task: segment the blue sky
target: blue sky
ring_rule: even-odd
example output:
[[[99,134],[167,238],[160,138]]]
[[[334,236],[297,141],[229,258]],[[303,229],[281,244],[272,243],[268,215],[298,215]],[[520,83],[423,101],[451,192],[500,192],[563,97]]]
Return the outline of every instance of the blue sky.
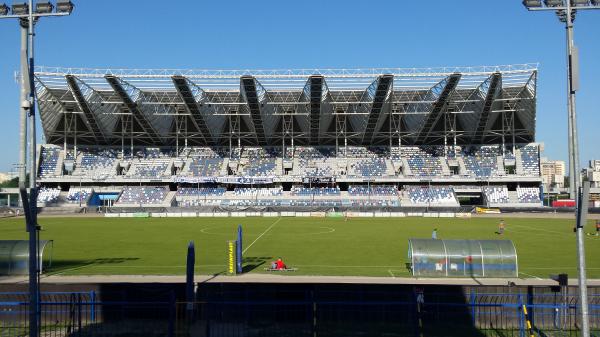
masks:
[[[485,1],[480,0],[424,1],[375,0],[371,1],[319,1],[315,0],[293,1],[270,0],[254,1],[173,1],[74,0],[77,8],[69,18],[45,18],[37,24],[36,64],[54,66],[148,68],[306,68],[411,67],[515,64],[539,62],[537,140],[545,144],[544,155],[556,159],[567,159],[565,29],[552,12],[535,13],[526,11],[519,0]],[[580,138],[580,156],[583,164],[592,158],[600,158],[597,134],[600,130],[600,88],[595,79],[600,78],[599,10],[578,13],[575,27],[575,38],[580,50],[581,86],[577,98]],[[0,159],[0,171],[9,171],[17,161],[18,141],[18,88],[13,75],[19,67],[19,30],[16,20],[0,20],[0,142],[2,149]]]

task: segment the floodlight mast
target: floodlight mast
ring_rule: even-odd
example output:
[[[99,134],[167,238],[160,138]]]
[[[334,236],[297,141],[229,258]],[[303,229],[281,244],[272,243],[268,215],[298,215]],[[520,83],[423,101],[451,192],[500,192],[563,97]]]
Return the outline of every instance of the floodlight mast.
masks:
[[[40,261],[38,261],[38,252],[39,228],[37,221],[36,156],[35,98],[34,75],[34,26],[39,18],[47,16],[63,16],[70,15],[74,5],[69,1],[57,1],[56,12],[52,11],[56,8],[51,2],[40,2],[35,4],[35,11],[33,0],[13,4],[11,12],[7,4],[0,4],[0,19],[14,18],[19,20],[21,31],[21,42],[20,59],[21,63],[20,94],[20,149],[19,186],[26,217],[26,227],[29,234],[29,337],[38,337],[40,329],[39,284]],[[27,140],[27,119],[29,119],[29,152],[30,156],[29,167],[29,196],[26,192]]]
[[[584,238],[583,223],[580,219],[581,209],[588,202],[582,202],[583,198],[587,198],[585,192],[580,199],[580,179],[578,139],[575,95],[579,87],[578,51],[573,41],[573,22],[577,11],[582,10],[600,9],[600,0],[554,0],[544,0],[544,7],[541,0],[524,0],[523,4],[531,11],[540,11],[549,10],[556,11],[560,21],[565,23],[567,48],[568,127],[570,193],[570,197],[575,200],[576,209],[575,213],[577,218],[576,233],[579,277],[578,277],[580,313],[582,322],[581,329],[583,337],[590,337],[588,309],[587,285]]]

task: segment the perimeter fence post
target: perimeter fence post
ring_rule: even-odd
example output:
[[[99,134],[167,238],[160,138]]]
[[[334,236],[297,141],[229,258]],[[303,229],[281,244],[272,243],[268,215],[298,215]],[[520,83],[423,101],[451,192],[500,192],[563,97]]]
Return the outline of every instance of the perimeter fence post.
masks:
[[[413,306],[415,309],[414,329],[416,337],[420,337],[423,335],[422,316],[422,305],[424,302],[424,289],[420,287],[414,287],[412,297],[413,302]]]
[[[533,304],[534,304],[534,298],[533,287],[528,285],[527,290],[527,300],[528,314],[528,318],[531,324],[533,325],[535,320],[535,312]]]
[[[312,311],[312,335],[313,337],[317,337],[318,333],[317,335],[317,305],[315,300],[314,291],[315,290],[311,290]]]
[[[172,292],[171,290],[170,299],[167,305],[169,312],[168,333],[167,335],[170,337],[174,337],[175,319],[176,314],[175,316],[176,299],[175,295],[173,291]]]
[[[82,302],[81,293],[79,293],[77,294],[78,312],[78,336],[81,336],[82,334]]]
[[[95,312],[96,308],[95,305],[96,297],[95,290],[91,290],[93,291],[90,291],[90,316],[92,323],[95,323],[96,318],[96,314]]]
[[[525,327],[524,320],[525,318],[522,309],[523,303],[522,296],[519,292],[518,297],[518,305],[516,309],[517,309],[518,318],[519,326],[519,336],[521,337],[525,337]]]
[[[471,314],[473,327],[476,327],[477,325],[476,312],[476,294],[473,288],[471,288],[470,293],[470,298]]]

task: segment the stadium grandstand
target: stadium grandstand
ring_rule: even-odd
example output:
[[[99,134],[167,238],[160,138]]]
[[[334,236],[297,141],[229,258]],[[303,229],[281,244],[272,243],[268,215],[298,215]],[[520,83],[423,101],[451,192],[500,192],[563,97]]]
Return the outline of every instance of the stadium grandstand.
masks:
[[[481,205],[491,207],[541,207],[540,150],[535,138],[537,64],[520,65],[411,69],[200,70],[139,70],[36,67],[35,85],[45,140],[38,153],[38,176],[42,189],[38,200],[41,206],[181,207],[282,207],[401,208],[406,207],[457,208],[463,205]]]

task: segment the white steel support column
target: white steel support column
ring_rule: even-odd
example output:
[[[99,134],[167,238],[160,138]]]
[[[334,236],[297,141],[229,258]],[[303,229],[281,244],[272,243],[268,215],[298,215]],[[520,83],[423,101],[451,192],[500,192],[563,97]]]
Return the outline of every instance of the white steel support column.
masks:
[[[73,120],[74,126],[74,156],[76,159],[77,149],[77,119],[76,115],[71,117],[74,117],[74,122]],[[65,154],[66,156],[66,153]]]
[[[29,206],[30,218],[28,226],[29,238],[29,294],[30,298],[29,305],[29,333],[30,337],[35,337],[39,336],[40,311],[39,302],[39,272],[38,256],[39,228],[37,224],[37,185],[36,181],[37,173],[36,133],[35,104],[34,69],[34,25],[36,20],[33,16],[33,1],[29,0],[29,16],[27,20],[28,28],[28,69],[27,74],[29,93],[29,140],[30,170],[29,174],[30,200]]]
[[[571,1],[566,1],[567,6],[566,13],[566,40],[567,44],[568,110],[569,144],[569,167],[571,183],[570,187],[571,197],[575,196],[577,221],[576,235],[577,239],[578,266],[579,278],[578,276],[580,314],[581,318],[581,331],[583,337],[590,337],[590,332],[588,311],[587,282],[585,255],[584,226],[585,215],[588,209],[583,210],[580,208],[584,205],[587,209],[588,200],[582,200],[588,197],[587,193],[580,191],[580,181],[579,158],[578,140],[575,95],[578,88],[578,79],[579,75],[576,68],[578,63],[578,54],[573,41],[573,10],[571,6]],[[581,192],[582,194],[581,198],[578,197]]]
[[[64,132],[63,151],[66,155],[67,150],[67,146],[68,130],[68,120],[67,113],[63,113]]]
[[[133,124],[134,118],[132,113],[129,118],[130,128],[130,156],[131,160],[133,160],[134,152],[134,129]]]
[[[124,154],[124,145],[125,141],[124,130],[124,115],[122,115],[121,120],[121,160],[123,160],[125,159]]]
[[[20,134],[19,171],[19,187],[24,188],[26,183],[27,161],[27,117],[29,106],[28,102],[29,98],[29,90],[27,74],[28,74],[27,53],[27,48],[28,28],[26,20],[21,19],[20,22],[21,42],[20,55],[21,60],[20,93]]]

